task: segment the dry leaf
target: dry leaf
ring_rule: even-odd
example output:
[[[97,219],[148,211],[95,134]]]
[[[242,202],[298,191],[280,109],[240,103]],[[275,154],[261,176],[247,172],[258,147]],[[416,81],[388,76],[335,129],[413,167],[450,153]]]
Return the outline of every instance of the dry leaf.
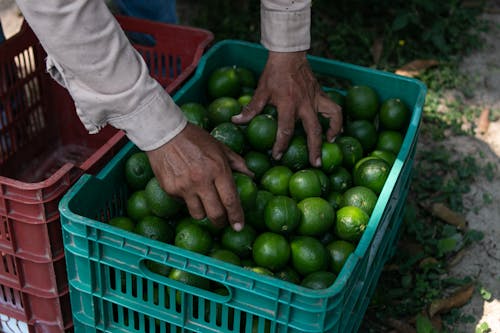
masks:
[[[373,59],[374,64],[378,64],[380,60],[383,50],[383,37],[379,37],[375,39],[371,48],[372,59]]]
[[[462,249],[459,251],[448,260],[448,267],[453,267],[459,263],[465,255],[467,253],[467,249]]]
[[[452,210],[443,204],[441,203],[434,203],[432,206],[431,211],[433,215],[439,218],[448,224],[456,226],[458,229],[462,230],[466,228],[466,220],[464,216]]]
[[[440,63],[436,60],[432,59],[417,59],[408,63],[400,68],[396,70],[395,74],[411,77],[415,77],[423,71],[431,67],[436,66]]]
[[[467,303],[473,295],[474,289],[474,284],[469,284],[462,287],[450,296],[450,297],[433,301],[430,305],[428,311],[429,315],[431,318],[435,315],[439,313],[445,313],[454,308],[460,307]]]
[[[397,330],[400,333],[417,333],[415,328],[409,324],[400,320],[392,318],[387,318],[386,320],[388,325],[393,328]]]
[[[436,258],[432,257],[427,257],[423,259],[419,262],[419,267],[422,268],[423,268],[428,265],[434,265],[439,263],[439,262]]]
[[[484,108],[486,109],[483,109],[478,119],[477,126],[477,133],[481,134],[485,134],[488,130],[489,126],[489,119],[490,111],[488,108]]]

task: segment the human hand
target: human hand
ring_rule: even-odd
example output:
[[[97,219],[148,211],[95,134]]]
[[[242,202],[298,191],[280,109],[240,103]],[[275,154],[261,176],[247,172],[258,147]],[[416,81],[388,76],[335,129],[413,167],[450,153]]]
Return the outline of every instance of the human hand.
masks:
[[[252,172],[247,167],[243,158],[218,141],[205,131],[198,127],[188,123],[185,129],[167,143],[155,150],[147,152],[152,168],[162,187],[167,193],[183,199],[187,205],[190,214],[193,218],[200,219],[207,217],[216,225],[223,225],[228,221],[235,231],[240,231],[244,225],[244,215],[234,181],[232,177],[232,169],[253,176]]]
[[[278,116],[278,129],[275,143],[272,150],[273,159],[279,160],[286,149],[293,135],[296,120],[300,119],[306,132],[310,164],[317,167],[321,166],[322,128],[316,113],[320,113],[329,120],[329,128],[326,134],[327,141],[333,141],[336,135],[340,132],[342,125],[342,116],[341,107],[335,103],[323,92],[310,67],[306,57],[306,52],[270,52],[266,65],[260,77],[258,86],[251,101],[240,114],[232,117],[232,121],[237,124],[243,124],[248,122],[263,110],[266,104],[272,104],[277,108]]]

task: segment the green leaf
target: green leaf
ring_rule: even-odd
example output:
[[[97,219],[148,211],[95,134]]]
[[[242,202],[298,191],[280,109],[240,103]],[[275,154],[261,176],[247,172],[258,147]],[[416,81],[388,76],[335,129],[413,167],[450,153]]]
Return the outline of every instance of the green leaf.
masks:
[[[481,297],[486,301],[487,301],[491,300],[492,296],[492,293],[487,290],[483,287],[481,287],[480,290]]]
[[[476,326],[475,333],[486,333],[491,332],[491,330],[486,322],[484,322]]]
[[[459,246],[461,242],[462,237],[461,235],[457,233],[457,234],[444,238],[438,240],[437,245],[438,253],[441,255],[451,252],[459,248]]]
[[[416,327],[417,333],[431,333],[435,332],[435,331],[430,320],[426,317],[421,315],[418,315],[416,319]]]

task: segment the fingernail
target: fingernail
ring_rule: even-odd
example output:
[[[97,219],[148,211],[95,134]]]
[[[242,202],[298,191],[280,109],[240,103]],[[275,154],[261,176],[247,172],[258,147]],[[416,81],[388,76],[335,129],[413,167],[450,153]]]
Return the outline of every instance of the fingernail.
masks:
[[[330,143],[336,142],[335,141],[337,137],[338,136],[336,136],[335,136],[330,139]]]
[[[274,159],[276,160],[280,160],[281,159],[283,154],[282,153],[278,153],[274,155]]]
[[[242,118],[242,114],[237,114],[239,115],[235,115],[230,118],[233,120],[240,120]]]
[[[315,161],[315,167],[320,167],[321,165],[321,159],[319,156]]]
[[[233,229],[236,231],[241,231],[243,227],[242,223],[236,223],[234,224],[233,225]]]

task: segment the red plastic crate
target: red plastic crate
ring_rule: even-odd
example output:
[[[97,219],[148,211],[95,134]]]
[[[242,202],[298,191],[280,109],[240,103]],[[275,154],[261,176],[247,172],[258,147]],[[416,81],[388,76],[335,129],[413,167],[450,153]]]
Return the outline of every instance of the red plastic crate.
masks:
[[[72,327],[62,237],[58,207],[59,200],[76,180],[84,173],[93,174],[101,169],[127,141],[123,132],[108,126],[95,135],[88,134],[76,113],[73,101],[67,91],[50,78],[45,69],[46,54],[30,27],[25,23],[17,34],[0,45],[0,255],[0,313],[27,323],[31,332],[63,332]],[[176,90],[194,71],[203,52],[213,38],[213,34],[205,30],[124,17],[116,17],[124,31],[151,35],[155,42],[152,46],[133,44],[145,60],[152,76],[170,93]]]

